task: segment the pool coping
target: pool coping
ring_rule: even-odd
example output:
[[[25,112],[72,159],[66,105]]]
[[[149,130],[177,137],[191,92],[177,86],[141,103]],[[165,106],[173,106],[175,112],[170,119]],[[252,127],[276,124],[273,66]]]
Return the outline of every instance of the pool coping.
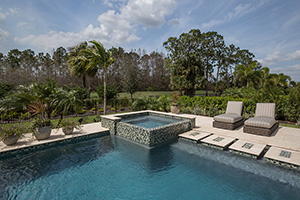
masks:
[[[101,123],[93,123],[91,124],[82,125],[82,130],[75,130],[72,134],[68,135],[64,135],[61,129],[53,129],[49,138],[45,140],[38,140],[33,137],[32,133],[28,133],[23,136],[15,145],[7,146],[4,143],[0,144],[0,158],[18,154],[21,153],[33,151],[39,149],[43,149],[55,146],[60,144],[67,143],[71,143],[87,139],[105,136],[105,135],[109,135],[109,130],[101,127]],[[99,125],[99,129],[94,130],[91,126],[95,126]]]

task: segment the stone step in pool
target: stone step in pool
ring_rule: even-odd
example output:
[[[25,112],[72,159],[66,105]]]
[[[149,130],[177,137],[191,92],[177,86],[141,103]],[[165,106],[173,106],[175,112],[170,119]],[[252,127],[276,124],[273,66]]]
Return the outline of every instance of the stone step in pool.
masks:
[[[244,155],[252,157],[256,159],[262,154],[264,150],[267,146],[267,145],[256,143],[251,142],[244,140],[238,140],[230,146],[229,147],[229,151],[235,153]]]

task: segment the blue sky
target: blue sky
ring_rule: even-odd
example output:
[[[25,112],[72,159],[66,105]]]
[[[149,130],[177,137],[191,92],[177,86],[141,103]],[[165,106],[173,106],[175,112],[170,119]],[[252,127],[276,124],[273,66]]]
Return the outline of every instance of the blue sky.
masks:
[[[215,31],[224,36],[227,45],[233,44],[241,48],[250,50],[263,65],[270,68],[272,73],[284,73],[291,76],[293,80],[300,81],[300,0],[186,0],[182,1],[176,0],[0,0],[0,52],[6,54],[10,50],[16,48],[20,50],[31,49],[37,52],[47,52],[52,53],[54,49],[61,46],[68,48],[81,42],[94,39],[102,42],[106,48],[121,46],[127,50],[142,48],[148,53],[154,50],[164,51],[162,43],[172,36],[177,36],[194,28],[199,28],[202,32]]]

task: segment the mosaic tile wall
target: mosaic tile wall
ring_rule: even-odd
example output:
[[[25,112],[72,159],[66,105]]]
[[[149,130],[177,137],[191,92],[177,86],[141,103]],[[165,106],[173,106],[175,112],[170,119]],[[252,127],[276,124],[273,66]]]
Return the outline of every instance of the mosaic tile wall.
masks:
[[[116,124],[121,121],[121,118],[117,119],[113,119],[103,118],[101,120],[101,126],[105,128],[108,128],[110,132],[110,134],[115,135],[116,135]]]
[[[141,113],[136,113],[125,115],[117,115],[111,119],[106,118],[102,118],[102,126],[109,129],[111,134],[117,135],[125,138],[151,147],[160,144],[177,139],[178,134],[191,130],[195,125],[195,119],[186,118],[178,116],[171,115],[167,115],[162,113],[146,112],[139,112]],[[146,115],[152,115],[171,118],[179,119],[183,120],[178,122],[156,128],[148,129],[134,125],[122,122],[120,121],[123,119],[133,118],[137,118],[141,116],[145,116]]]

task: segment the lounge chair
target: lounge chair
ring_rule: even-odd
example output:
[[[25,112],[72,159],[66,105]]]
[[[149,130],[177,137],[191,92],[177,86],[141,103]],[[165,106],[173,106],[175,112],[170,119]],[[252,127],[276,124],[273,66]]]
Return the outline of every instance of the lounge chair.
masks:
[[[275,103],[257,103],[256,108],[255,115],[256,116],[245,121],[245,125],[243,130],[245,133],[249,133],[254,134],[265,136],[269,136],[278,128],[279,124],[275,119],[275,111],[276,107]]]
[[[242,114],[243,106],[243,102],[233,101],[228,101],[227,107],[226,109],[226,113],[214,117],[213,126],[213,127],[231,130],[233,130],[243,125],[243,119],[241,115]]]

